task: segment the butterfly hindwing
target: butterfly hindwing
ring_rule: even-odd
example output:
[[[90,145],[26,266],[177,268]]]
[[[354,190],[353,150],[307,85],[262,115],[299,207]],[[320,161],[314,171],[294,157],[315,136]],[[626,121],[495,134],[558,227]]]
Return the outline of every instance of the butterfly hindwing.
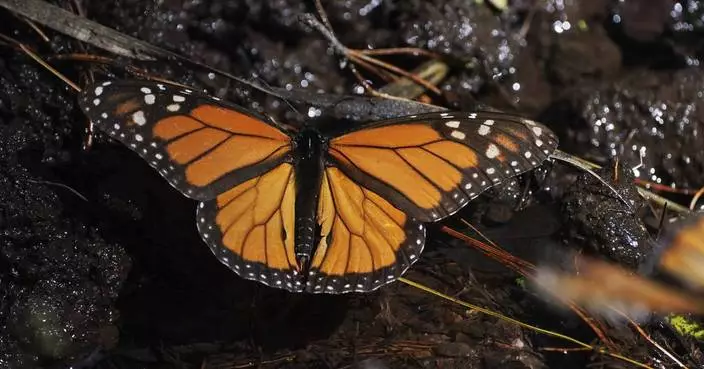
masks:
[[[330,140],[329,155],[342,170],[356,182],[381,195],[396,207],[423,222],[436,221],[453,214],[485,190],[507,179],[539,166],[557,148],[557,139],[549,129],[538,123],[503,113],[480,112],[476,113],[432,113],[377,122],[359,128]]]
[[[321,234],[318,246],[313,257],[306,288],[308,292],[323,293],[369,292],[397,279],[419,258],[425,243],[425,226],[398,209],[376,193],[359,185],[338,168],[331,166],[324,170],[321,186],[317,216]]]
[[[207,200],[251,178],[264,173],[287,160],[291,147],[291,141],[288,135],[264,119],[208,96],[191,90],[166,84],[134,80],[124,80],[98,83],[84,88],[79,102],[85,113],[98,128],[136,152],[183,194],[198,200]]]
[[[260,282],[273,287],[283,288],[298,293],[304,288],[297,277],[299,272],[294,252],[295,171],[290,163],[283,163],[266,173],[242,183],[223,193],[213,200],[202,202],[198,205],[197,218],[198,228],[202,237],[219,260],[243,278]]]

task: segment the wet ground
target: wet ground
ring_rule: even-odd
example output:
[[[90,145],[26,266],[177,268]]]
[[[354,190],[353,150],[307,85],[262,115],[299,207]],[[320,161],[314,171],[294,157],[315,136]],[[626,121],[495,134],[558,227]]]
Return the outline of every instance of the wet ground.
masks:
[[[87,122],[76,105],[76,93],[17,49],[0,46],[0,367],[5,368],[271,368],[553,368],[624,367],[624,363],[590,352],[548,351],[547,347],[571,347],[569,343],[449,303],[400,282],[373,293],[338,296],[293,295],[242,280],[220,264],[200,240],[193,220],[196,203],[181,196],[132,152],[96,132],[91,148],[84,148]],[[630,167],[640,179],[663,185],[698,189],[704,182],[704,78],[701,70],[704,11],[699,1],[632,0],[620,1],[513,1],[507,10],[468,0],[426,1],[351,0],[323,2],[336,34],[350,48],[418,47],[438,53],[450,68],[439,95],[428,94],[434,103],[465,111],[486,105],[543,121],[559,134],[562,150],[609,167],[601,174],[635,205],[625,210],[599,183],[562,164],[546,163],[543,168],[486,193],[453,218],[432,227],[426,251],[406,277],[437,290],[523,321],[594,343],[597,338],[575,314],[550,306],[524,287],[517,275],[440,230],[445,225],[470,234],[462,218],[479,227],[487,236],[516,255],[538,263],[559,258],[560,250],[582,248],[635,268],[649,256],[658,224],[647,205],[635,196]],[[358,83],[322,35],[300,24],[298,15],[316,11],[313,3],[299,0],[179,1],[89,0],[54,2],[68,9],[77,4],[88,18],[211,66],[273,86],[348,94],[358,90]],[[219,77],[174,63],[140,64],[154,75],[209,89],[215,94],[296,125],[306,119],[306,111]],[[35,48],[41,56],[87,52],[104,54],[46,29],[45,41],[26,23],[2,10],[0,32]],[[617,324],[607,331],[620,352],[654,367],[671,367],[669,362],[634,332]],[[704,363],[696,341],[678,336],[658,318],[646,328],[692,367]],[[79,82],[92,63],[51,59],[52,65]],[[404,56],[384,58],[404,68],[416,68],[422,58]],[[118,74],[131,61],[121,60],[108,70]],[[368,76],[377,87],[385,81]]]

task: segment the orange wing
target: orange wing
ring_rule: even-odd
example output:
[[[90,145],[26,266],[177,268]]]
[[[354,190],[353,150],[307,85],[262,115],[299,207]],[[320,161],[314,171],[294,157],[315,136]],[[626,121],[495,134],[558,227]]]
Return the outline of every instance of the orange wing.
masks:
[[[334,167],[327,167],[324,173],[321,185],[317,216],[321,231],[321,237],[312,260],[306,287],[306,292],[323,293],[366,292],[374,290],[399,278],[420,256],[425,242],[425,228],[423,224],[408,216],[376,193],[357,184],[342,171]]]
[[[197,221],[199,232],[217,258],[243,278],[260,282],[270,286],[286,289],[295,292],[300,292],[303,288],[294,252],[295,173],[292,164],[283,163],[263,175],[251,179],[219,195],[216,199],[200,203],[197,212]]]
[[[329,153],[335,164],[356,182],[382,196],[396,207],[421,221],[436,221],[453,214],[485,190],[509,178],[539,166],[557,147],[557,138],[547,127],[529,120],[502,113],[479,112],[475,113],[433,113],[377,122],[331,139]]]
[[[291,141],[290,136],[262,118],[203,94],[166,84],[129,80],[105,82],[86,87],[79,101],[86,114],[97,127],[139,154],[143,158],[184,195],[199,200],[211,199],[232,187],[264,173],[290,159]]]
[[[657,257],[653,258],[656,263],[650,262],[656,265],[662,270],[666,272],[683,282],[689,287],[700,292],[704,290],[704,216],[698,214],[680,222],[678,225],[668,227],[665,240],[658,248],[656,252]],[[653,265],[649,266],[652,270]]]

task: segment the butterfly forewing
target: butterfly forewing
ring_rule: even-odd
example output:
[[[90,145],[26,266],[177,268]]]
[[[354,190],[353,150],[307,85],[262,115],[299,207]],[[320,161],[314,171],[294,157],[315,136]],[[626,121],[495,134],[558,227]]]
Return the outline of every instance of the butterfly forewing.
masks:
[[[376,289],[399,278],[419,258],[425,243],[425,226],[396,208],[376,193],[359,185],[337,167],[327,167],[324,172],[320,192],[317,217],[321,232],[320,242],[313,257],[306,288],[308,292],[323,293],[368,292]]]
[[[421,221],[436,221],[453,214],[485,190],[521,173],[531,170],[540,165],[557,148],[557,139],[549,129],[533,121],[502,113],[480,112],[476,113],[433,113],[377,122],[331,139],[329,153],[333,161],[356,182],[380,194],[395,206]]]
[[[208,96],[191,90],[166,84],[141,81],[113,81],[99,83],[85,88],[79,101],[82,108],[96,126],[140,155],[176,188],[189,197],[200,200],[207,200],[249,179],[264,173],[290,159],[291,140],[289,136],[264,119]]]

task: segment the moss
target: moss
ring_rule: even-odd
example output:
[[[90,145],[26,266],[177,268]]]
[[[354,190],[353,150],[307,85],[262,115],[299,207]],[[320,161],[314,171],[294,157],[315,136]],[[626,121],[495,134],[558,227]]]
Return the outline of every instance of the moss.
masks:
[[[682,315],[671,315],[667,317],[667,320],[677,332],[684,336],[688,336],[700,340],[704,340],[704,327],[700,324],[691,320],[687,317]]]

